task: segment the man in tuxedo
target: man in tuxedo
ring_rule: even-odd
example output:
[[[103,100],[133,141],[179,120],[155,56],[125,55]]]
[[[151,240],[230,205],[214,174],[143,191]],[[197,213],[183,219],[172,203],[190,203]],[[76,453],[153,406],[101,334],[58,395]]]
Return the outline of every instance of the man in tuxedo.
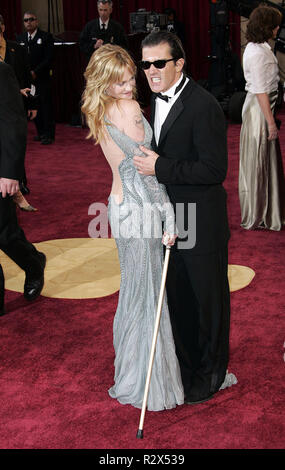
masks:
[[[52,97],[52,87],[51,72],[54,48],[54,43],[52,35],[39,29],[36,15],[32,12],[26,11],[23,19],[26,32],[17,37],[17,41],[23,45],[26,50],[28,56],[30,68],[30,74],[32,82],[35,86],[38,97],[38,111],[37,116],[34,121],[36,126],[37,132],[36,140],[40,141],[44,145],[49,145],[54,141],[55,135],[55,124],[53,116]]]
[[[111,19],[110,16],[112,12],[113,2],[110,0],[99,0],[97,3],[99,18],[98,18],[87,23],[80,35],[79,41],[81,50],[83,51],[89,60],[93,52],[104,44],[109,43],[118,45],[126,49],[127,47],[127,39],[123,28],[121,24]]]
[[[27,240],[23,231],[18,224],[16,213],[16,207],[11,197],[19,190],[19,180],[22,176],[26,146],[27,120],[17,80],[12,67],[4,62],[0,62],[0,177],[0,249],[16,263],[19,267],[25,271],[24,297],[28,300],[35,300],[41,293],[44,283],[44,269],[46,261],[45,255],[37,251],[35,247]],[[0,315],[4,315],[4,280],[3,271],[0,264]]]
[[[165,184],[171,201],[176,211],[179,238],[171,253],[167,281],[167,293],[174,338],[185,392],[185,403],[190,404],[200,403],[210,399],[220,388],[226,376],[229,350],[230,300],[227,274],[229,233],[226,202],[227,196],[222,184],[226,176],[227,166],[227,147],[225,119],[219,104],[214,97],[184,74],[185,55],[181,41],[170,32],[158,32],[147,35],[142,44],[142,59],[141,66],[144,70],[150,87],[153,92],[152,102],[151,121],[154,132],[152,147],[154,151],[142,147],[147,157],[135,157],[134,162],[140,174],[155,175],[160,183]]]

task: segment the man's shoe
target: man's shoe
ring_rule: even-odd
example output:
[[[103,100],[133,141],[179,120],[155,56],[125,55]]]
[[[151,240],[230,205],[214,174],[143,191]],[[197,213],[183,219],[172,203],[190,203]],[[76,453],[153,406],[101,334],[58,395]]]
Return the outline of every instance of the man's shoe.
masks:
[[[49,145],[53,143],[53,140],[50,138],[44,138],[41,142],[42,145]]]
[[[26,278],[24,286],[24,296],[27,300],[32,301],[34,300],[40,295],[44,285],[44,270],[46,263],[46,257],[43,253],[39,252],[38,254],[39,256],[39,260],[42,268],[42,272],[40,276],[36,278],[29,278],[29,274],[26,274]]]
[[[0,317],[5,315],[6,313],[5,309],[3,308],[5,307],[1,308],[0,309]]]
[[[42,136],[37,135],[36,136],[35,135],[33,139],[35,142],[39,142],[45,137],[41,135]]]
[[[201,398],[191,397],[191,395],[190,395],[186,397],[184,403],[188,405],[200,404],[201,403],[211,400],[214,396],[214,394],[212,394],[207,397]]]
[[[38,255],[41,266],[43,270],[44,270],[44,269],[46,265],[46,256],[43,252],[39,252],[38,250]]]

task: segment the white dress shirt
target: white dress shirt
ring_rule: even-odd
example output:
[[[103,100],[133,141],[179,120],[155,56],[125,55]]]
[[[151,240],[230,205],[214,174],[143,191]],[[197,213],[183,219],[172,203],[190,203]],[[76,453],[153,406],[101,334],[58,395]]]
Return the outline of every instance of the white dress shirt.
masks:
[[[103,23],[101,19],[100,17],[99,20],[100,30],[104,29],[102,27],[103,24],[105,24],[105,31],[108,27],[109,21],[109,19]]]
[[[28,40],[30,40],[30,36],[32,41],[37,33],[38,29],[36,29],[32,34],[28,33]]]
[[[189,80],[187,77],[185,82],[181,90],[176,94],[175,93],[176,88],[178,87],[181,82],[183,78],[183,74],[182,73],[180,79],[168,90],[161,94],[167,95],[170,99],[167,102],[157,97],[156,99],[155,108],[154,134],[157,145],[158,145],[161,131],[161,129],[173,105],[176,101],[185,87]]]
[[[267,42],[261,43],[254,43],[250,42],[246,46],[243,57],[243,67],[246,83],[245,90],[253,94],[262,93],[269,93],[278,89],[279,75],[278,62],[270,46]]]

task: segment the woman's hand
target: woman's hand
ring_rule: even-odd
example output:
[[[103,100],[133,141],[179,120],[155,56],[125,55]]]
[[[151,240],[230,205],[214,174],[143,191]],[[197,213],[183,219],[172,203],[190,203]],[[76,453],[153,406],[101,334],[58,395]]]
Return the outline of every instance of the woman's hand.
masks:
[[[270,141],[276,139],[278,136],[278,130],[276,125],[275,123],[271,125],[268,125],[268,140]]]
[[[162,243],[166,246],[173,246],[178,235],[170,235],[166,232],[164,232],[162,239]]]
[[[258,93],[260,94],[256,94],[261,110],[266,120],[268,128],[268,140],[270,141],[276,139],[278,136],[278,131],[272,112],[269,98],[267,93]]]

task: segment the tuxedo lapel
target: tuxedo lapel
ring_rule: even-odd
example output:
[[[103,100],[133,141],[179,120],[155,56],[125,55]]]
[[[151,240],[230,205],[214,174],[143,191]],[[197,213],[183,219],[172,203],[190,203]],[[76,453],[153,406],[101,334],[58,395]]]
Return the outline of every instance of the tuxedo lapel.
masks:
[[[157,150],[157,146],[154,134],[154,127],[155,109],[155,96],[153,93],[151,96],[151,107],[150,120],[150,124],[153,130],[152,144],[152,148],[155,152]]]
[[[160,137],[158,145],[156,144],[156,140],[154,134],[153,132],[152,146],[155,151],[159,146],[163,140],[174,122],[184,109],[184,106],[182,101],[179,97],[171,109],[161,129]],[[150,123],[153,130],[154,130],[155,112],[155,95],[152,95],[151,102],[151,116]]]
[[[195,86],[195,82],[189,77],[189,81],[185,87],[177,100],[172,107],[161,129],[160,138],[157,146],[154,136],[152,143],[154,148],[158,149],[164,139],[171,128],[173,124],[183,111],[184,110],[184,106],[183,102],[192,92]],[[152,95],[151,100],[151,126],[154,131],[155,111],[155,95]]]
[[[184,110],[184,106],[181,97],[179,97],[172,107],[161,129],[161,131],[158,146],[159,147],[161,143],[164,139],[175,121],[178,117],[183,111]]]
[[[38,39],[41,37],[39,29],[38,28],[37,32],[32,41],[33,43],[37,43]]]
[[[151,96],[151,107],[150,122],[152,129],[154,129],[154,125],[155,111],[155,96],[153,93]]]
[[[27,32],[25,32],[24,35],[23,43],[24,42],[27,47],[29,42],[28,38],[29,36]]]

